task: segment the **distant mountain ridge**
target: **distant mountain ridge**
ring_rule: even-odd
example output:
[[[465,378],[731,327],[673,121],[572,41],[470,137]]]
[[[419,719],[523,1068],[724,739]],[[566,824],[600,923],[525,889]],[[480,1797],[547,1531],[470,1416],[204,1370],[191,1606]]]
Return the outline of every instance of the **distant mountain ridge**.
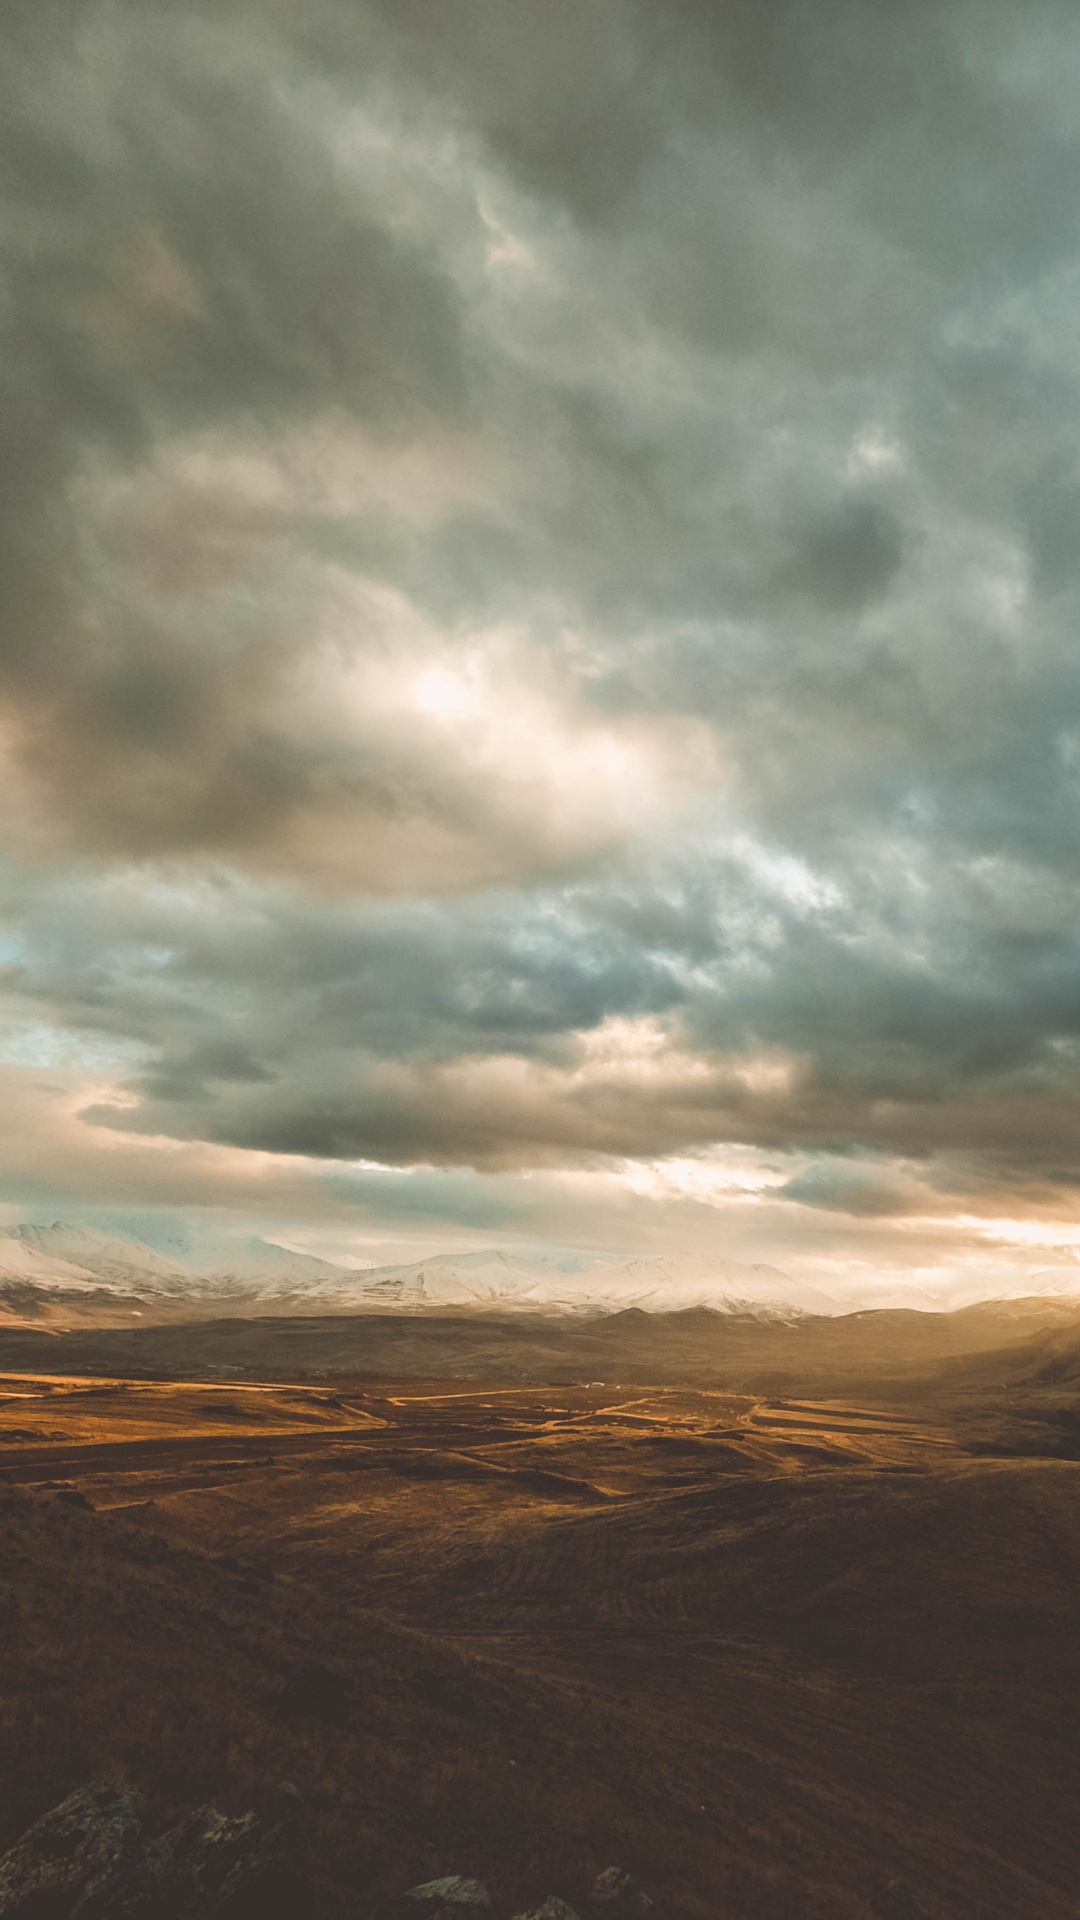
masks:
[[[218,1236],[213,1234],[174,1236],[168,1253],[131,1234],[64,1221],[47,1224],[25,1223],[0,1230],[0,1288],[18,1281],[56,1293],[95,1291],[148,1302],[168,1300],[196,1305],[211,1297],[218,1311],[232,1289],[241,1294],[294,1288],[318,1280],[348,1281],[349,1270],[261,1239]]]
[[[174,1233],[166,1240],[167,1252],[129,1233],[58,1220],[46,1225],[27,1223],[0,1230],[0,1297],[10,1313],[18,1307],[73,1307],[90,1294],[99,1305],[110,1301],[120,1316],[149,1317],[166,1308],[170,1319],[186,1308],[193,1316],[224,1312],[291,1313],[485,1311],[568,1314],[617,1312],[633,1306],[649,1313],[699,1307],[770,1318],[843,1311],[829,1296],[768,1266],[740,1266],[720,1256],[682,1254],[638,1258],[572,1273],[504,1250],[481,1250],[370,1269],[352,1269],[257,1238],[215,1235],[212,1230]]]
[[[68,1222],[57,1221],[48,1226],[26,1223],[0,1231],[0,1273],[5,1272],[10,1258],[6,1242],[10,1241],[41,1264],[41,1270],[57,1268],[76,1272],[84,1278],[119,1286],[164,1285],[183,1281],[188,1276],[185,1268],[143,1243]]]
[[[503,1249],[476,1250],[372,1268],[352,1268],[266,1240],[219,1231],[209,1225],[166,1222],[151,1228],[156,1244],[131,1231],[121,1219],[99,1226],[56,1220],[0,1228],[0,1313],[8,1323],[61,1324],[76,1320],[122,1325],[136,1319],[173,1321],[229,1316],[470,1313],[525,1314],[558,1316],[607,1315],[634,1310],[650,1315],[698,1310],[766,1321],[836,1316],[900,1305],[924,1311],[946,1311],[1004,1295],[967,1283],[946,1300],[915,1286],[909,1290],[867,1282],[861,1300],[845,1284],[836,1295],[770,1265],[736,1263],[719,1254],[684,1252],[633,1257],[574,1271]],[[1016,1281],[1013,1297],[1080,1300],[1080,1279],[1054,1272]]]
[[[541,1311],[616,1311],[635,1306],[647,1312],[675,1311],[704,1305],[714,1310],[762,1315],[839,1312],[843,1308],[830,1296],[767,1265],[743,1266],[716,1255],[681,1254],[640,1257],[568,1274],[498,1251],[432,1258],[403,1266],[375,1269],[363,1276],[368,1296],[401,1308],[447,1305],[502,1305]]]

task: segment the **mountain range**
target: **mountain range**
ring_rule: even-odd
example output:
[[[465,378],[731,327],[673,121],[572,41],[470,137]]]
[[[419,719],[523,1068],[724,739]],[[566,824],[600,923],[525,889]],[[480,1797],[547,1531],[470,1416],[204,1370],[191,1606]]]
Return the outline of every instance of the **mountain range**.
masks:
[[[610,1313],[633,1307],[648,1312],[700,1307],[767,1318],[843,1312],[843,1303],[773,1267],[740,1265],[717,1255],[679,1254],[637,1258],[570,1274],[542,1261],[497,1249],[444,1255],[412,1263],[352,1269],[258,1238],[236,1238],[178,1228],[156,1246],[127,1232],[54,1220],[0,1228],[0,1309],[11,1322],[68,1319],[192,1318],[223,1314],[490,1311],[553,1314]]]
[[[569,1273],[551,1262],[499,1249],[444,1254],[409,1263],[371,1267],[347,1267],[256,1236],[242,1237],[182,1221],[154,1222],[138,1234],[123,1219],[98,1225],[56,1220],[46,1224],[25,1223],[0,1229],[0,1316],[6,1325],[129,1324],[134,1320],[171,1322],[231,1316],[468,1313],[580,1316],[623,1312],[668,1313],[699,1309],[767,1321],[840,1316],[871,1307],[942,1311],[1006,1296],[1080,1300],[1078,1281],[1057,1270],[1002,1285],[965,1283],[944,1298],[940,1293],[868,1282],[855,1300],[848,1285],[829,1292],[771,1266],[738,1264],[719,1254],[686,1252],[634,1257]]]

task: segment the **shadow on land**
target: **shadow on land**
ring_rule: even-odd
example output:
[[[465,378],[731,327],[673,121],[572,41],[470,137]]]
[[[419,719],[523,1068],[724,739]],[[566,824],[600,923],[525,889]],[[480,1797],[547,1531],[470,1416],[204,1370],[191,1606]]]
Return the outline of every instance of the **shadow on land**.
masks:
[[[1074,1920],[1080,1873],[1080,1603],[1080,1316],[1058,1303],[1026,1303],[953,1315],[865,1314],[789,1325],[694,1313],[567,1323],[382,1317],[0,1334],[0,1730],[0,1850],[77,1788],[138,1792],[148,1833],[175,1834],[206,1804],[270,1828],[288,1787],[305,1916],[383,1915],[415,1883],[457,1874],[483,1880],[498,1916],[527,1912],[553,1893],[587,1916],[597,1875],[616,1860],[652,1895],[658,1920],[856,1920],[889,1913],[938,1920]]]

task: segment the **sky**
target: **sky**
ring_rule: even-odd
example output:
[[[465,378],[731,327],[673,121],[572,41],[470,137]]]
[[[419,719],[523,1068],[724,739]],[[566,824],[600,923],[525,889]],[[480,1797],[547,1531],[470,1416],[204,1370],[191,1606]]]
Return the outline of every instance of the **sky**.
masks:
[[[1080,11],[1067,0],[206,0],[7,0],[0,29],[0,1204],[7,1220],[133,1209],[224,1221],[360,1263],[502,1244],[576,1261],[705,1249],[864,1291],[1069,1276],[1080,1254]]]

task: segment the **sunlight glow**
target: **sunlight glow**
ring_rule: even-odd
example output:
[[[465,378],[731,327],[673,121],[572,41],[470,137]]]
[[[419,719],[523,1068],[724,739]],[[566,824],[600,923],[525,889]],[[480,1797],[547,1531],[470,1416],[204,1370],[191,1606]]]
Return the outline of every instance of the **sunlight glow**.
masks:
[[[416,704],[422,711],[440,719],[452,720],[479,711],[482,704],[475,689],[463,678],[441,667],[433,667],[421,674],[415,682],[414,695]]]

